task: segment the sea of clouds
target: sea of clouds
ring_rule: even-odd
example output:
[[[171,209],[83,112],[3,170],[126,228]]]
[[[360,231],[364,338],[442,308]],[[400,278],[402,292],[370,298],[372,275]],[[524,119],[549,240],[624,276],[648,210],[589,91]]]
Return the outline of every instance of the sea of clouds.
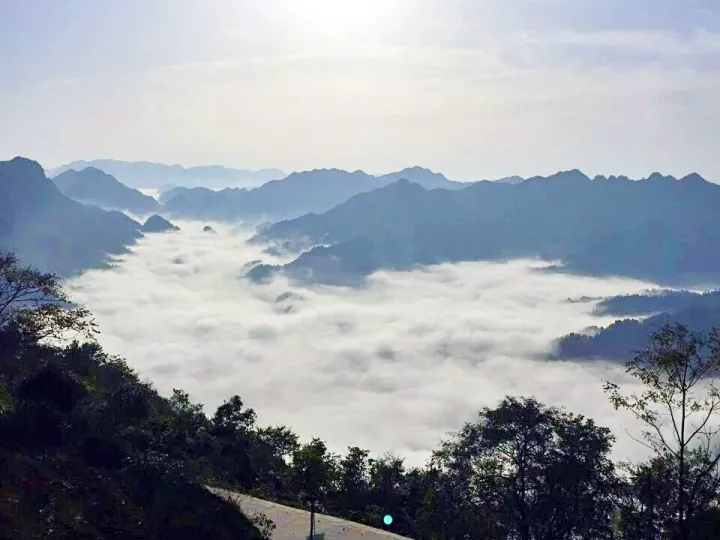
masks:
[[[109,270],[91,270],[67,283],[72,298],[91,309],[100,327],[100,342],[108,353],[120,355],[165,396],[175,388],[184,389],[211,414],[225,399],[237,393],[258,415],[259,424],[289,425],[304,441],[317,435],[336,453],[356,444],[377,454],[391,452],[404,457],[409,465],[421,465],[445,435],[473,419],[480,408],[495,406],[505,395],[532,396],[547,404],[563,406],[611,428],[617,437],[614,458],[644,457],[644,448],[625,433],[639,434],[639,425],[625,413],[614,411],[602,390],[603,381],[612,380],[632,389],[622,366],[601,362],[563,362],[542,360],[556,338],[589,326],[609,324],[612,319],[592,315],[593,302],[571,303],[566,299],[634,293],[653,287],[649,283],[624,279],[599,279],[538,271],[538,261],[446,264],[408,272],[378,272],[369,278],[366,288],[304,287],[279,278],[267,284],[253,284],[242,278],[250,261],[285,262],[245,243],[253,230],[212,223],[217,234],[201,232],[205,222],[178,222],[181,232],[147,235]]]

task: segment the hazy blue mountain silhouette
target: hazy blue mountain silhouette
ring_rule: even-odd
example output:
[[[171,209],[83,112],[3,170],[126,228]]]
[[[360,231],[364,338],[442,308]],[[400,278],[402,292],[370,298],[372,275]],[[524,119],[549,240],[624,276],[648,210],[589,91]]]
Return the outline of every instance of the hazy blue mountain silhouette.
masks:
[[[602,301],[597,308],[597,313],[621,316],[650,316],[641,320],[631,319],[622,319],[592,334],[573,333],[559,340],[553,358],[568,359],[603,359],[621,361],[627,361],[633,358],[635,352],[647,346],[648,338],[651,333],[660,329],[664,324],[681,323],[696,331],[707,332],[714,327],[720,327],[720,291],[701,294],[684,291],[665,291],[649,295],[618,296]]]
[[[577,169],[545,177],[534,177],[520,183],[478,182],[459,190],[428,190],[405,180],[355,197],[322,214],[309,214],[266,227],[251,241],[258,242],[277,242],[301,238],[330,247],[303,254],[284,269],[304,275],[326,275],[331,266],[344,273],[365,274],[379,268],[401,268],[441,261],[485,260],[533,257],[565,261],[565,270],[597,275],[619,275],[650,279],[665,283],[692,283],[718,279],[720,269],[720,186],[693,175],[681,179],[652,177],[638,182],[619,177],[590,179]]]
[[[183,193],[191,189],[208,189],[206,188],[190,188],[179,186],[169,185],[159,189],[158,201],[162,206],[169,200],[178,194]]]
[[[217,220],[255,219],[265,217],[278,219],[296,217],[309,212],[323,212],[358,194],[391,184],[402,177],[415,181],[428,189],[445,188],[449,189],[462,188],[465,184],[448,180],[442,175],[417,166],[382,176],[373,176],[361,171],[350,172],[337,169],[322,169],[291,174],[282,180],[271,181],[255,189],[226,189],[219,191],[203,188],[185,189],[179,188],[163,195],[164,208],[170,215],[181,218]]]
[[[248,170],[227,168],[218,165],[187,167],[149,162],[131,162],[108,159],[99,159],[88,161],[76,161],[48,171],[48,176],[54,177],[70,169],[80,170],[89,167],[97,168],[113,176],[127,186],[137,188],[160,189],[170,184],[178,186],[192,187],[201,185],[211,187],[240,186],[257,186],[268,181],[285,177],[285,173],[277,169]]]
[[[14,252],[25,263],[64,275],[70,275],[87,268],[104,267],[108,254],[120,254],[141,235],[140,224],[120,212],[103,210],[94,206],[84,205],[72,200],[61,193],[56,185],[46,177],[39,163],[20,157],[0,163],[0,250]]]
[[[417,166],[414,166],[395,172],[376,177],[380,180],[381,185],[386,185],[404,179],[416,183],[429,190],[436,189],[459,189],[465,187],[467,183],[448,180],[443,174],[434,172],[428,169]]]
[[[515,185],[525,181],[525,179],[519,176],[508,176],[510,177],[506,177],[496,180],[495,181],[499,183]]]
[[[681,290],[657,290],[642,294],[616,296],[602,300],[597,306],[594,312],[599,315],[608,315],[621,317],[626,316],[634,317],[665,312],[671,314],[687,310],[700,305],[710,308],[720,308],[720,291],[714,291],[699,293]]]
[[[151,215],[145,222],[142,227],[142,231],[147,233],[162,232],[176,231],[181,230],[166,219],[158,215]]]
[[[62,173],[52,180],[63,194],[72,199],[85,204],[93,204],[107,209],[126,210],[138,216],[149,214],[160,210],[160,204],[152,197],[146,195],[135,189],[127,187],[112,176],[94,167],[88,167],[80,171],[69,170]]]

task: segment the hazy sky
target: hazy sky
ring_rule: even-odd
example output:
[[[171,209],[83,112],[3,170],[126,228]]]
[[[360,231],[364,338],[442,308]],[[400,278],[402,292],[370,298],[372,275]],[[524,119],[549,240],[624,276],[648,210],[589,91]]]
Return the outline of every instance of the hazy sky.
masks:
[[[720,2],[713,0],[0,0],[0,159],[24,154],[50,167],[72,160],[106,157],[255,168],[278,167],[288,171],[333,166],[382,173],[416,164],[436,169],[455,179],[475,179],[513,174],[545,174],[576,167],[590,174],[624,173],[638,178],[656,170],[681,176],[693,170],[720,181],[720,161],[716,160],[720,121]]]

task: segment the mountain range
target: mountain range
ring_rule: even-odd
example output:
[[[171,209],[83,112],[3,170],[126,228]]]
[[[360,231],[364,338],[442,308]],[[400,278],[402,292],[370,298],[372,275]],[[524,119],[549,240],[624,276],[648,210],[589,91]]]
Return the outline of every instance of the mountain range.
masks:
[[[267,249],[297,250],[297,258],[281,268],[258,264],[248,275],[257,280],[279,271],[307,280],[331,283],[357,283],[370,273],[383,268],[406,269],[414,266],[456,261],[493,260],[531,257],[563,262],[553,269],[596,275],[617,275],[654,280],[660,284],[681,285],[717,282],[720,272],[720,187],[693,173],[680,179],[656,173],[638,181],[619,176],[589,178],[578,170],[564,171],[548,177],[512,178],[468,184],[450,181],[441,174],[417,167],[382,176],[328,169],[296,173],[253,189],[176,189],[163,205],[94,167],[65,171],[50,182],[38,164],[20,157],[2,164],[2,201],[0,205],[0,247],[11,248],[29,262],[62,274],[97,265],[107,253],[119,253],[143,233],[141,224],[118,212],[106,212],[92,205],[122,209],[137,215],[147,214],[202,219],[256,219],[302,214],[261,227],[251,242],[267,244]]]
[[[592,328],[583,333],[572,333],[557,341],[555,352],[550,357],[557,359],[608,359],[624,362],[632,359],[634,353],[647,346],[648,336],[666,324],[679,323],[700,332],[708,332],[715,327],[720,327],[720,291],[697,293],[686,291],[654,291],[648,294],[612,297],[601,301],[595,309],[597,315],[610,315],[623,318],[604,328]]]
[[[366,191],[408,176],[431,188],[459,188],[465,184],[450,181],[442,175],[417,167],[377,177],[359,171],[321,170],[293,174],[281,180],[271,181],[256,189],[227,189],[217,192],[207,188],[175,188],[163,195],[165,205],[122,183],[112,175],[94,166],[84,166],[87,162],[74,163],[80,170],[70,169],[60,172],[51,182],[38,164],[23,157],[3,163],[3,202],[0,238],[0,248],[13,250],[31,264],[65,275],[100,265],[106,254],[120,253],[143,232],[143,225],[117,212],[109,214],[101,210],[121,210],[137,216],[160,214],[187,217],[253,219],[270,215],[302,214],[307,210],[326,210],[356,193]],[[85,227],[83,234],[88,238],[86,249],[80,241],[80,221],[99,223]],[[115,229],[99,224],[109,218],[121,224]],[[156,179],[152,181],[142,181],[142,185],[160,185],[168,178]],[[188,210],[183,210],[183,200],[191,203]],[[66,244],[74,246],[71,250],[59,247]],[[116,165],[124,162],[108,161]]]
[[[248,170],[228,168],[216,165],[188,167],[141,161],[132,162],[108,159],[100,159],[88,161],[75,161],[48,171],[48,176],[52,178],[68,170],[81,170],[89,167],[93,167],[113,176],[124,184],[132,188],[149,189],[160,189],[169,185],[191,187],[202,185],[209,187],[244,186],[248,187],[260,185],[265,182],[286,177],[285,173],[277,169]]]
[[[679,179],[657,174],[636,182],[625,177],[588,177],[576,169],[545,177],[534,177],[518,183],[480,181],[456,190],[428,190],[406,179],[354,197],[324,213],[311,213],[265,227],[250,241],[269,244],[298,241],[313,247],[284,267],[254,267],[250,277],[260,278],[278,270],[309,280],[328,282],[353,281],[380,268],[401,269],[447,261],[502,260],[526,256],[564,262],[563,270],[595,275],[617,275],[654,280],[660,283],[685,284],[716,282],[720,275],[720,185],[710,183],[695,173]]]
[[[81,204],[63,195],[56,185],[46,177],[43,168],[36,162],[23,158],[17,158],[0,163],[0,251],[13,251],[24,263],[65,276],[74,274],[85,269],[105,266],[108,255],[122,253],[141,236],[140,224],[119,211],[106,211],[95,206]]]
[[[170,215],[178,218],[216,220],[259,219],[283,219],[295,217],[311,212],[324,212],[358,194],[386,186],[400,179],[406,179],[417,183],[427,189],[461,189],[467,184],[449,180],[441,174],[419,167],[412,167],[397,172],[379,176],[374,176],[361,171],[350,172],[337,169],[321,169],[291,174],[285,178],[268,182],[254,189],[229,188],[217,191],[202,187],[189,189],[177,188],[163,194],[161,200]]]
[[[64,172],[53,178],[53,182],[63,194],[72,199],[82,203],[95,205],[102,208],[127,211],[135,215],[141,216],[159,211],[161,206],[154,198],[144,194],[137,190],[127,187],[112,176],[94,167],[87,167],[79,171],[71,169]]]

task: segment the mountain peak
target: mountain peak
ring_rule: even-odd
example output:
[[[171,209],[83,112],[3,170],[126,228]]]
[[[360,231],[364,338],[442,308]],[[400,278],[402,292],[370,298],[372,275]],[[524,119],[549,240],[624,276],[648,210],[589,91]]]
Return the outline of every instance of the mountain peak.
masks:
[[[530,179],[536,181],[545,181],[543,182],[552,181],[562,181],[570,183],[585,182],[589,182],[592,180],[578,169],[571,169],[573,170],[561,171],[547,177],[536,176]]]
[[[433,174],[439,174],[441,173],[436,173],[433,171],[427,168],[416,165],[414,166],[404,168],[401,172],[421,172]]]
[[[145,215],[157,211],[159,205],[155,199],[123,184],[113,176],[97,168],[89,166],[80,170],[70,169],[54,177],[52,181],[65,196],[82,203],[95,205],[105,209],[128,210],[137,215]]]
[[[696,185],[703,185],[709,182],[697,173],[691,173],[680,179],[680,183],[681,182],[685,184]]]
[[[88,166],[77,172],[98,175],[107,176],[111,176],[111,175],[96,167],[92,166]]]
[[[0,162],[0,246],[12,246],[15,253],[26,263],[43,270],[66,276],[87,268],[103,266],[108,254],[119,254],[140,235],[137,222],[118,212],[105,212],[99,208],[83,205],[65,196],[53,182],[45,176],[44,169],[35,161],[19,157],[6,162]]]
[[[565,178],[569,178],[583,180],[590,180],[590,178],[578,169],[571,169],[573,170],[559,172],[556,176],[560,176]]]
[[[645,180],[650,181],[676,181],[677,179],[670,175],[664,175],[658,172],[654,172]]]
[[[384,186],[372,191],[361,194],[362,195],[368,195],[376,193],[397,194],[406,194],[424,192],[428,191],[419,183],[411,180],[405,177],[401,177]]]
[[[54,185],[46,179],[44,170],[38,162],[24,157],[16,157],[9,161],[0,162],[0,179],[5,183],[7,188],[13,187],[23,193],[45,193],[49,191],[55,191]]]
[[[417,175],[437,177],[445,179],[446,177],[441,173],[435,172],[427,168],[422,167],[417,165],[415,166],[407,167],[399,171],[385,175],[383,175],[387,177],[392,176],[400,176],[406,174],[412,176],[419,176]]]
[[[176,231],[180,229],[174,225],[170,222],[164,218],[156,214],[146,220],[142,227],[143,232],[155,232]]]
[[[621,181],[626,182],[630,181],[629,177],[625,175],[620,175],[618,176],[614,175],[606,176],[602,175],[598,175],[594,177],[593,181],[600,182],[604,182],[609,181],[614,182]]]
[[[429,169],[418,166],[412,166],[399,171],[390,173],[376,177],[381,181],[391,183],[397,181],[398,179],[405,178],[411,182],[417,183],[425,189],[452,188],[459,186],[460,183],[453,182],[447,179],[443,174],[435,172]]]
[[[285,177],[284,180],[297,180],[307,178],[318,178],[337,177],[360,176],[364,177],[368,175],[360,169],[352,172],[336,168],[319,168],[310,170],[294,172]]]
[[[92,166],[88,166],[81,169],[69,169],[58,175],[53,179],[56,183],[70,181],[64,179],[71,179],[77,182],[89,182],[109,184],[109,183],[118,184],[120,183],[115,177],[98,168]]]
[[[36,174],[40,174],[44,177],[44,170],[41,165],[37,162],[28,158],[18,156],[6,163],[10,166],[14,168],[21,168],[25,172],[32,172]]]

